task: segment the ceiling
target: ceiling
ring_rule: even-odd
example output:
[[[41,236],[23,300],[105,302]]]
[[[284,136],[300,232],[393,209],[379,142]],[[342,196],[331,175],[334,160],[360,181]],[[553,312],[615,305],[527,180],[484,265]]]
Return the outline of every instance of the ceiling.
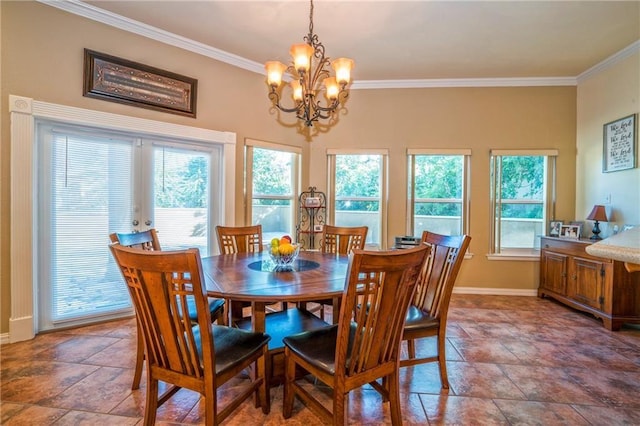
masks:
[[[314,31],[326,48],[326,54],[333,58],[344,56],[355,60],[354,81],[381,81],[447,79],[486,79],[575,77],[632,44],[640,44],[640,1],[352,1],[314,0]],[[309,27],[309,2],[300,0],[276,1],[72,1],[86,8],[97,8],[150,26],[187,39],[200,47],[205,46],[245,62],[245,68],[261,72],[263,63],[268,60],[289,61],[289,46],[301,42]],[[129,21],[126,27],[139,25]]]

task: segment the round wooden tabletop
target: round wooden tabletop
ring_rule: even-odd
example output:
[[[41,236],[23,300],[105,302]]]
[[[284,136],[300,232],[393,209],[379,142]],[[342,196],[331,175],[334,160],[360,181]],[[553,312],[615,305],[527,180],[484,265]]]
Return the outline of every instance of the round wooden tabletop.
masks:
[[[268,253],[240,253],[207,257],[202,259],[203,270],[209,296],[226,298],[236,301],[263,302],[302,302],[334,297],[342,295],[348,263],[348,257],[311,251],[301,251],[293,266],[293,271],[282,271],[274,270],[274,265]]]

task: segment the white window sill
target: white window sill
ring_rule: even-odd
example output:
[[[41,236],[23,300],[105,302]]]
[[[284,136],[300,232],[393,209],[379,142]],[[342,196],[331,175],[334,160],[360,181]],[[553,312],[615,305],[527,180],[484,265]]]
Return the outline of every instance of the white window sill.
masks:
[[[487,259],[491,261],[516,261],[531,262],[540,260],[540,256],[539,251],[528,251],[519,253],[517,252],[512,252],[496,254],[488,254]]]

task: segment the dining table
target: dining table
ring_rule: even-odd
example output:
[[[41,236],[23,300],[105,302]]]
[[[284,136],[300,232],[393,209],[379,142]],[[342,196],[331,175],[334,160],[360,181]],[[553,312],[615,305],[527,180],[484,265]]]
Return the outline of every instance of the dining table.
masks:
[[[284,346],[282,339],[289,335],[324,326],[330,325],[304,308],[305,302],[327,299],[333,299],[333,322],[337,322],[340,303],[344,288],[348,265],[348,256],[325,253],[317,251],[301,251],[289,269],[284,270],[277,267],[266,250],[262,252],[222,254],[202,258],[203,272],[208,296],[226,299],[227,306],[233,306],[233,302],[248,302],[252,305],[250,316],[239,319],[241,313],[228,311],[227,324],[241,328],[264,332],[270,335],[269,350],[271,360],[270,367],[270,380],[272,384],[280,382],[284,375]],[[282,302],[283,310],[267,313],[266,306]]]

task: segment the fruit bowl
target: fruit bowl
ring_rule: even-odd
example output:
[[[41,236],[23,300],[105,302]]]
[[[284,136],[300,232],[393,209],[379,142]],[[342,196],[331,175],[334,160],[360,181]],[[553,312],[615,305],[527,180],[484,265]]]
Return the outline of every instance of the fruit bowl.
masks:
[[[300,249],[300,244],[290,244],[291,248],[283,248],[281,245],[280,250],[276,248],[269,251],[270,256],[275,266],[274,270],[292,270],[294,261],[297,259]]]

